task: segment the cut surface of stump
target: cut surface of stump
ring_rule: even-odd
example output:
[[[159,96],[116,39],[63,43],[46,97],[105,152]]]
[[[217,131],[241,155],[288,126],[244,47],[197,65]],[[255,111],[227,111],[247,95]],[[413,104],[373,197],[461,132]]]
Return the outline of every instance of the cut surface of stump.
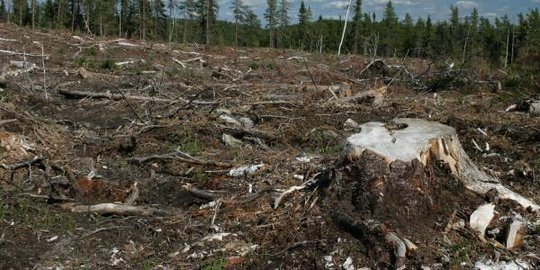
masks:
[[[465,209],[473,209],[485,202],[486,193],[496,191],[498,198],[512,200],[526,209],[537,211],[540,207],[530,200],[504,187],[496,177],[487,174],[475,165],[462,148],[454,128],[439,123],[418,119],[395,119],[389,122],[371,122],[360,125],[361,131],[349,137],[336,167],[336,177],[326,191],[329,197],[321,204],[332,213],[332,217],[338,226],[362,240],[370,250],[379,251],[369,256],[379,261],[393,262],[398,269],[405,264],[404,244],[410,250],[407,244],[417,243],[419,248],[427,247],[434,239],[434,235],[440,234],[443,228],[436,228],[436,224],[446,224],[453,211]]]

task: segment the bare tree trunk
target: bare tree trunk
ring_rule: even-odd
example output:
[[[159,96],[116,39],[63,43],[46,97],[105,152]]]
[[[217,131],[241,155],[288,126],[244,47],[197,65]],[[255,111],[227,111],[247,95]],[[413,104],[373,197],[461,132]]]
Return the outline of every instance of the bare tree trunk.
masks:
[[[61,14],[62,8],[62,0],[57,0],[58,5],[57,6],[57,13],[56,28],[59,28],[60,24],[61,26],[62,18]]]
[[[146,36],[146,32],[145,34],[146,28],[145,30],[146,26],[145,25],[146,17],[145,0],[141,0],[141,15],[140,32],[140,38],[144,40],[145,40]]]
[[[169,39],[168,37],[169,43],[172,42],[173,32],[174,21],[172,16],[174,5],[173,0],[169,0]]]
[[[374,52],[374,57],[377,57],[378,53],[379,36],[378,32],[377,34],[374,35],[374,42],[373,46]]]
[[[235,47],[238,47],[238,30],[239,32],[238,25],[238,19],[235,19]]]
[[[72,14],[71,23],[71,31],[73,32],[75,29],[76,10],[76,5],[77,1],[76,0],[72,0],[72,5],[71,10]]]
[[[506,48],[505,57],[504,66],[505,70],[507,68],[509,53],[510,34],[510,30],[508,27],[507,32]]]
[[[274,30],[272,29],[270,29],[269,34],[269,45],[272,49],[274,46]]]
[[[188,13],[186,10],[186,16],[184,18],[183,36],[182,39],[183,43],[186,43],[187,41],[187,34],[188,22],[188,18],[187,13]]]
[[[19,25],[22,26],[23,24],[23,5],[22,3],[24,2],[20,1],[19,4]]]
[[[122,13],[124,12],[122,3],[120,0],[119,6],[118,17],[119,15],[118,26],[118,37],[122,37]]]
[[[210,10],[210,0],[206,0],[207,5],[206,24],[206,45],[210,45]]]
[[[32,8],[32,29],[36,28],[35,27],[35,22],[36,6],[36,0],[32,0],[31,2]]]
[[[510,63],[513,63],[514,61],[514,56],[515,40],[515,29],[512,25],[512,45],[511,50]]]
[[[469,30],[468,28],[466,39],[465,38],[462,54],[462,66],[465,62],[466,58],[467,47],[470,34],[471,26],[469,26]]]
[[[323,36],[321,33],[320,37],[319,52],[321,55],[323,52]]]
[[[345,21],[342,34],[341,40],[338,48],[338,52],[337,55],[339,56],[341,53],[341,48],[344,41],[344,39],[346,31],[348,20],[349,13],[352,0],[349,0],[349,2],[346,13]]]
[[[102,12],[100,12],[99,17],[99,28],[100,34],[98,35],[103,36],[104,34],[103,20],[103,16]]]

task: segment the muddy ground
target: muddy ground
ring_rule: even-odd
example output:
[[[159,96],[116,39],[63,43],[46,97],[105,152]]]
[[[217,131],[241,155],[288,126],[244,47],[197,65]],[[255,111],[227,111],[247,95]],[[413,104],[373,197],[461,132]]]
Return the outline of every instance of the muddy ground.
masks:
[[[235,48],[204,48],[198,45],[162,44],[71,35],[63,32],[39,32],[0,23],[0,63],[5,80],[0,81],[0,138],[2,142],[0,177],[0,269],[340,269],[349,256],[356,268],[393,269],[392,256],[381,257],[369,243],[342,229],[332,218],[332,213],[348,209],[347,200],[333,196],[321,188],[292,192],[275,207],[275,200],[280,191],[302,183],[323,170],[334,166],[345,139],[355,131],[343,125],[348,118],[360,123],[404,117],[428,119],[455,127],[465,150],[478,165],[499,177],[503,184],[540,203],[540,119],[518,112],[504,112],[505,108],[539,89],[503,89],[495,92],[491,84],[472,84],[436,93],[417,89],[422,76],[431,70],[427,59],[384,59],[385,64],[404,66],[409,73],[376,67],[363,70],[374,60],[357,56],[322,55],[290,50]],[[495,240],[482,243],[469,229],[445,230],[453,213],[463,220],[486,199],[466,191],[442,167],[434,174],[442,189],[436,216],[402,225],[402,232],[420,248],[409,256],[407,264],[413,270],[427,265],[433,269],[470,269],[480,260],[527,262],[532,268],[540,265],[540,227],[538,216],[503,201],[498,207],[501,217],[518,211],[529,220],[523,245],[512,251],[493,244]],[[73,206],[129,201],[137,188],[134,206],[144,206],[156,211],[146,215],[72,213]],[[382,103],[337,102],[326,86],[347,82],[353,94],[389,86]],[[229,170],[240,166],[264,164],[254,173],[231,177]],[[65,90],[105,94],[101,96],[67,96]],[[494,70],[478,77],[479,81],[503,75]],[[224,143],[224,133],[235,137],[231,146]],[[27,61],[22,67],[11,61]]]

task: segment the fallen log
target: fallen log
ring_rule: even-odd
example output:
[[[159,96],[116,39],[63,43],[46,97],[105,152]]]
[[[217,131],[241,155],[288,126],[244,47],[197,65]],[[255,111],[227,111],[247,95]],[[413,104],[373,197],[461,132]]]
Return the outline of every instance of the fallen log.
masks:
[[[162,98],[142,96],[131,95],[115,94],[108,92],[99,92],[99,93],[87,91],[69,90],[61,89],[57,91],[65,97],[69,99],[81,99],[85,98],[100,99],[120,100],[124,99],[142,101],[149,101],[165,103],[173,103],[179,101],[187,104],[202,105],[215,105],[219,103],[215,101],[190,100],[183,98],[179,97],[175,99]]]
[[[372,105],[378,106],[382,105],[385,96],[388,88],[387,86],[385,86],[372,90],[361,92],[353,96],[344,97],[337,100],[339,101],[337,102],[344,103],[352,102],[357,103],[368,103],[369,105],[374,104]]]

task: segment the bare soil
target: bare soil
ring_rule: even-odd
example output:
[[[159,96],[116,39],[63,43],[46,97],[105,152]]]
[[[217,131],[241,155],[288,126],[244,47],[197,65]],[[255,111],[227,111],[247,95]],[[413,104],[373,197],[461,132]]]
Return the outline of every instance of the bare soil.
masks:
[[[17,119],[0,126],[0,136],[3,146],[0,164],[13,165],[39,157],[40,161],[14,169],[0,168],[0,269],[323,269],[330,266],[324,257],[332,254],[333,269],[339,269],[349,256],[357,268],[393,269],[391,248],[347,232],[331,218],[334,211],[355,215],[351,202],[331,189],[302,190],[291,193],[274,209],[277,190],[299,185],[319,172],[334,167],[345,139],[354,132],[343,125],[348,118],[357,122],[386,121],[398,117],[412,117],[438,121],[456,128],[465,150],[477,164],[500,178],[503,184],[540,203],[540,119],[518,112],[507,113],[503,110],[517,99],[530,95],[534,89],[492,91],[491,87],[480,84],[434,93],[416,90],[407,82],[408,74],[375,72],[360,73],[373,59],[356,56],[321,55],[289,50],[234,48],[204,48],[198,45],[160,44],[125,39],[134,46],[125,46],[117,40],[82,36],[76,37],[64,32],[38,32],[8,24],[0,24],[0,49],[24,54],[0,53],[2,73],[17,69],[9,61],[26,61],[37,65],[32,71],[7,77],[0,93],[0,120]],[[407,265],[414,269],[429,265],[434,269],[471,269],[478,260],[524,260],[534,267],[540,267],[540,226],[538,215],[527,212],[510,203],[502,202],[497,206],[501,216],[519,211],[530,221],[523,246],[513,251],[480,241],[467,229],[444,232],[453,212],[463,221],[486,199],[466,191],[441,164],[433,174],[437,190],[435,215],[427,217],[425,213],[402,220],[402,209],[384,209],[378,218],[408,221],[394,226],[419,246],[418,251],[409,256]],[[88,205],[106,202],[126,202],[136,181],[140,192],[135,205],[153,207],[161,211],[151,215],[133,216],[70,212],[72,205]],[[354,94],[388,85],[392,81],[382,105],[335,102],[325,86],[347,81]],[[413,74],[418,75],[429,69],[429,61],[420,59],[383,59],[388,64],[403,65]],[[67,98],[60,90],[116,94],[124,98]],[[226,109],[234,119],[249,118],[258,132],[239,128],[219,118]],[[216,191],[220,198],[218,208],[185,187],[187,183],[203,191]],[[228,174],[231,168],[254,164],[265,164],[253,174],[233,177]],[[138,163],[138,158],[171,153],[177,150],[194,157],[197,161],[172,158],[154,158]],[[22,137],[31,146],[25,153],[4,146]],[[222,133],[230,134],[243,143],[235,147],[223,144]],[[81,68],[93,73],[92,77],[82,78]],[[222,240],[204,238],[221,232]],[[395,194],[395,204],[408,197]],[[115,63],[129,60],[135,62],[119,66]],[[129,98],[131,96],[149,97],[145,100]],[[345,193],[353,190],[344,182]],[[205,61],[186,61],[198,57]],[[484,150],[477,150],[472,140]],[[184,62],[185,68],[172,59]]]

